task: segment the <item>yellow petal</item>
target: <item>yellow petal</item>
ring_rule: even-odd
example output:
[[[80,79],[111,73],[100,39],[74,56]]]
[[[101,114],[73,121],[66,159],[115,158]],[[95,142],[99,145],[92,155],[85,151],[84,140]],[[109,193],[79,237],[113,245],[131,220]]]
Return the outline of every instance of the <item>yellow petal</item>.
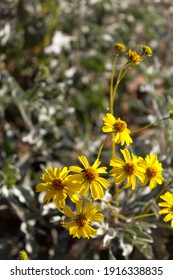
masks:
[[[173,212],[172,212],[167,215],[166,216],[163,220],[166,222],[171,221],[169,220],[173,219]]]
[[[65,206],[63,209],[63,213],[67,216],[74,219],[76,218],[76,216],[70,208],[71,207]]]
[[[118,176],[115,177],[114,180],[115,178],[115,183],[118,184],[122,183],[123,181],[127,179],[127,174],[124,172]]]
[[[77,172],[81,172],[83,169],[81,167],[75,166],[70,166],[69,169],[71,171]]]
[[[171,208],[173,206],[167,202],[161,202],[157,204],[160,206],[158,207],[166,207]]]
[[[134,175],[132,178],[132,189],[133,191],[136,187],[136,177]]]
[[[122,152],[122,153],[126,162],[127,162],[131,161],[131,157],[129,151],[126,149],[120,151]]]
[[[55,193],[55,191],[53,190],[49,191],[48,192],[45,196],[43,201],[46,203],[50,203],[49,202],[53,197]]]
[[[96,213],[92,218],[92,221],[96,222],[102,220],[103,220],[104,216],[104,215],[100,213]]]
[[[122,167],[120,166],[124,165],[124,161],[123,160],[119,158],[113,157],[110,161],[110,166]]]
[[[106,171],[107,167],[99,167],[101,168],[97,168],[97,173],[101,174],[102,173],[103,174],[108,172]]]
[[[114,129],[112,125],[110,126],[106,125],[108,126],[103,126],[102,129],[103,132],[106,133],[110,133],[114,131]]]
[[[83,165],[85,168],[89,167],[89,164],[87,158],[85,156],[81,155],[82,156],[78,156],[78,157],[80,161]]]
[[[104,188],[108,188],[110,185],[110,183],[105,179],[101,177],[99,177],[96,179]]]
[[[92,166],[92,168],[97,169],[98,167],[101,163],[101,160],[100,162],[97,158]]]
[[[173,205],[173,194],[169,192],[166,192],[164,195],[160,196],[160,198],[166,201],[171,205]]]
[[[166,208],[161,210],[160,209],[159,214],[166,214],[170,212],[170,208]]]
[[[64,179],[68,174],[69,172],[67,167],[63,167],[60,173],[60,177]]]
[[[90,237],[88,236],[94,237],[96,235],[97,231],[97,230],[93,228],[89,225],[88,224],[86,228],[85,231],[86,229],[86,234],[87,236],[85,237]]]
[[[89,188],[89,184],[88,181],[85,181],[82,186],[79,193],[81,196],[84,196],[87,192]]]
[[[153,177],[150,181],[149,186],[150,189],[152,189],[156,188],[157,184],[157,182]]]
[[[37,185],[36,186],[36,192],[47,191],[50,189],[51,184],[49,183],[41,183]]]
[[[82,200],[78,200],[80,201],[77,201],[76,205],[76,209],[79,214],[81,214],[83,212],[82,209]]]
[[[91,194],[94,199],[101,199],[104,195],[103,189],[102,188],[98,182],[94,181],[93,181],[90,186]]]

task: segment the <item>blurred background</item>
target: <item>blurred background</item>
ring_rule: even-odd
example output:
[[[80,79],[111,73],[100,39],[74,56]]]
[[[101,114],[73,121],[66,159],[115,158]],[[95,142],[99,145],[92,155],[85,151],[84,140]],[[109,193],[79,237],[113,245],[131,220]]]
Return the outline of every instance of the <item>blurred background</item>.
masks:
[[[162,219],[157,222],[162,224],[159,230],[153,227],[149,232],[152,237],[145,246],[144,241],[135,246],[129,255],[123,243],[114,238],[111,246],[103,246],[102,237],[91,240],[77,240],[68,235],[67,230],[63,229],[60,224],[61,215],[57,211],[52,203],[43,206],[43,195],[35,192],[35,186],[40,182],[39,178],[43,169],[51,165],[56,166],[72,165],[77,163],[77,155],[84,154],[93,161],[96,156],[103,137],[101,130],[103,124],[102,119],[108,110],[109,102],[109,88],[112,65],[115,53],[114,44],[118,42],[123,43],[130,49],[140,52],[141,45],[148,45],[153,49],[154,55],[129,71],[119,87],[115,110],[116,115],[126,120],[131,130],[141,127],[158,118],[169,116],[169,112],[173,107],[173,6],[171,0],[77,0],[73,1],[63,0],[0,0],[0,7],[0,225],[0,259],[17,259],[20,249],[26,249],[31,259],[107,259],[111,258],[124,259],[173,259],[173,233],[169,225],[161,223]],[[173,160],[173,133],[171,120],[167,120],[153,129],[149,129],[135,136],[133,148],[134,152],[143,156],[150,152],[157,153],[164,166],[164,174],[166,182],[170,180],[173,174],[172,170]],[[103,165],[109,164],[111,142],[107,144],[103,151],[101,158]],[[119,68],[123,61],[120,57]],[[147,202],[151,197],[146,197]]]

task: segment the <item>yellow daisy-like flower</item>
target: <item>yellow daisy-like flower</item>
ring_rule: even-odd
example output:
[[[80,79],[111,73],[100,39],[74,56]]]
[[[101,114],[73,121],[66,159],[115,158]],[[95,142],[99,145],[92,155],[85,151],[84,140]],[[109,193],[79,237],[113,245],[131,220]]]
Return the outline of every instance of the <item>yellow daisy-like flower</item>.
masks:
[[[42,181],[46,181],[41,183],[36,186],[36,192],[47,191],[47,193],[44,198],[44,203],[49,203],[51,199],[53,200],[58,208],[60,208],[64,207],[65,203],[65,199],[66,199],[68,195],[69,197],[72,201],[76,203],[79,199],[76,193],[78,193],[80,189],[80,187],[77,182],[71,182],[73,181],[68,179],[70,179],[70,175],[68,175],[69,171],[67,167],[63,167],[63,168],[56,167],[54,168],[50,167],[49,169],[45,170],[45,172],[40,177]]]
[[[86,203],[82,209],[82,202],[81,200],[76,203],[76,206],[77,214],[74,214],[72,210],[68,207],[64,207],[63,212],[65,215],[73,219],[73,221],[66,222],[62,222],[62,226],[68,229],[69,229],[69,234],[73,236],[73,238],[77,237],[78,238],[87,238],[95,236],[97,232],[97,230],[90,226],[89,223],[92,222],[97,222],[103,220],[103,214],[99,213],[98,214],[99,208],[99,206],[94,206],[93,203],[89,202]]]
[[[172,220],[171,223],[171,227],[173,228],[173,194],[169,192],[167,192],[163,195],[159,197],[163,200],[165,201],[163,202],[158,203],[159,207],[164,207],[163,209],[159,211],[159,214],[166,214],[166,215],[163,220],[166,222],[170,221],[171,220]]]
[[[91,167],[86,157],[82,155],[78,157],[78,158],[84,167],[85,168],[83,168],[76,166],[71,166],[68,168],[72,171],[79,173],[80,174],[75,174],[71,176],[70,180],[78,182],[81,186],[81,190],[80,193],[81,195],[85,195],[88,191],[90,188],[92,198],[95,199],[100,199],[104,196],[104,192],[102,187],[107,188],[110,184],[107,180],[99,176],[99,174],[106,173],[108,173],[106,171],[107,167],[99,167],[101,163],[97,158],[94,163]]]
[[[140,160],[141,159],[133,154],[130,155],[130,152],[126,149],[122,150],[120,150],[124,157],[125,161],[122,160],[122,159],[115,157],[113,157],[110,161],[110,166],[113,166],[112,170],[110,172],[111,176],[113,176],[116,184],[119,184],[126,180],[127,180],[127,182],[124,187],[127,188],[131,186],[133,191],[136,187],[136,182],[137,184],[136,178],[143,182],[145,175],[144,176],[145,169],[139,164]]]
[[[103,118],[104,124],[102,131],[106,133],[110,133],[115,132],[116,134],[114,140],[116,144],[120,144],[119,143],[122,145],[126,144],[128,146],[133,142],[132,138],[130,136],[131,131],[127,128],[127,126],[126,122],[120,119],[121,118],[116,119],[112,114],[108,113],[107,113],[105,117]]]
[[[153,54],[152,50],[149,46],[143,45],[142,47],[141,45],[142,52],[142,56],[144,54],[148,56],[152,56]]]
[[[117,51],[121,52],[125,52],[126,50],[126,46],[124,44],[120,43],[115,43],[114,46]]]
[[[135,51],[129,50],[127,54],[127,58],[129,62],[131,62],[135,64],[139,64],[143,59],[141,55],[137,54],[137,52]]]
[[[162,164],[158,162],[157,155],[153,154],[146,156],[145,160],[143,159],[141,160],[141,164],[145,170],[145,177],[144,181],[140,184],[142,186],[147,185],[149,182],[149,188],[152,189],[156,188],[157,184],[161,185],[164,179],[162,176]]]
[[[28,255],[25,250],[21,250],[19,253],[19,255],[18,259],[21,260],[28,260]]]

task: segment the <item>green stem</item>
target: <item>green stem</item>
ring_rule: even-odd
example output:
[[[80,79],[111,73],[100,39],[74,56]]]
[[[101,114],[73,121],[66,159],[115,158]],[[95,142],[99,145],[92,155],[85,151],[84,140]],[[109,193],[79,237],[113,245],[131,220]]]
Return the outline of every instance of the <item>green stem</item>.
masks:
[[[131,131],[131,134],[134,134],[142,131],[156,124],[159,120],[156,120],[156,121],[145,126],[141,128],[137,129],[133,131]]]
[[[124,72],[121,76],[121,81],[123,79],[127,72],[131,69],[130,65],[128,65],[128,66],[124,71]]]
[[[113,93],[113,103],[117,92],[118,86],[122,78],[122,76],[123,78],[125,74],[123,74],[126,73],[126,67],[129,66],[129,62],[126,62],[122,67],[119,72],[116,82]],[[122,72],[124,71],[124,73]]]
[[[114,59],[114,63],[113,64],[111,76],[110,89],[110,112],[113,116],[114,113],[113,106],[113,94],[114,80],[115,69],[118,56],[118,54],[117,54]]]
[[[103,148],[106,142],[110,135],[109,133],[102,142],[101,146],[100,147],[98,152],[97,159],[100,159],[100,156]]]
[[[154,125],[158,122],[162,122],[161,121],[169,119],[169,117],[166,117],[159,120],[158,118],[156,121],[155,121],[141,128],[135,130],[130,133],[133,134],[134,134],[142,131]]]
[[[142,214],[131,218],[129,218],[133,220],[142,218],[152,216],[159,214],[159,212],[156,212],[148,214]]]
[[[122,187],[120,190],[118,184],[116,184],[116,192],[111,199],[112,202],[115,198],[117,200],[119,195],[121,192],[122,191],[125,189],[128,189],[126,187]]]
[[[115,157],[115,144],[114,140],[115,136],[115,133],[113,131],[112,136],[112,157]]]

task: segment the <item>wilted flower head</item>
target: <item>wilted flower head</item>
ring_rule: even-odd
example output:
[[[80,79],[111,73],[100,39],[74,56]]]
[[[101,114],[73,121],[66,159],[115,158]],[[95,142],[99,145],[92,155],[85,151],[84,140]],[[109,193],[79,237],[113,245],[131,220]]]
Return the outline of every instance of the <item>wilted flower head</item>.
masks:
[[[125,45],[120,43],[115,43],[117,44],[114,44],[115,49],[120,52],[125,52],[126,50],[126,46]]]
[[[149,46],[145,45],[143,45],[141,46],[142,52],[142,56],[144,54],[148,56],[152,56],[153,54],[152,50]]]
[[[127,57],[128,61],[134,63],[134,64],[138,64],[143,60],[141,55],[137,54],[137,52],[135,51],[133,51],[130,49],[127,54]]]

